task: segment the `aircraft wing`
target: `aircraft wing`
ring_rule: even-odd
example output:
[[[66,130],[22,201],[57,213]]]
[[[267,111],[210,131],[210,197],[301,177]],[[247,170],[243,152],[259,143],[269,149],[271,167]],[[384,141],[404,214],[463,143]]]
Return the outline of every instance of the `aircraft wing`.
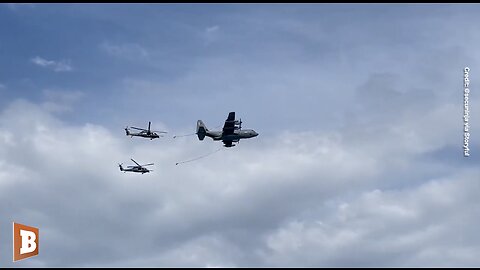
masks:
[[[235,125],[235,112],[230,112],[227,119],[226,120],[223,129],[223,135],[230,135],[234,133]]]

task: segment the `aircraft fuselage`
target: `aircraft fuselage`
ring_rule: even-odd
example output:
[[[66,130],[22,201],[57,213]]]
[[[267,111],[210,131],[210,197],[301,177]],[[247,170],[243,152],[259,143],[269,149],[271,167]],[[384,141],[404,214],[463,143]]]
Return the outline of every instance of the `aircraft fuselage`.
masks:
[[[151,171],[146,168],[142,167],[137,167],[123,168],[120,164],[120,170],[124,172],[129,172],[142,173],[142,174],[150,172]]]
[[[159,135],[155,134],[150,134],[150,135],[142,133],[130,133],[129,135],[133,137],[134,136],[142,137],[147,138],[153,139],[155,138],[159,138]]]
[[[251,129],[246,129],[244,130],[235,130],[233,134],[225,135],[224,136],[222,131],[208,131],[206,132],[206,136],[210,137],[214,140],[233,141],[235,142],[241,139],[251,138],[254,137],[258,136],[258,133]]]

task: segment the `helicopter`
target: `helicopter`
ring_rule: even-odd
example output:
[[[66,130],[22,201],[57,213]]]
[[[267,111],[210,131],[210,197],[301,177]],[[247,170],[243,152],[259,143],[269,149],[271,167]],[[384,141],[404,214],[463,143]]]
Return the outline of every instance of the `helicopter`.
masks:
[[[158,134],[166,133],[168,132],[163,131],[152,131],[150,130],[151,124],[151,122],[149,122],[148,129],[144,129],[135,127],[126,127],[125,130],[127,136],[131,136],[133,139],[133,136],[143,137],[146,138],[150,138],[150,140],[152,140],[161,136],[163,137],[164,136]],[[129,129],[141,130],[137,133],[132,132],[131,133]]]
[[[143,173],[141,174],[147,173],[153,171],[146,168],[143,166],[147,166],[154,165],[153,163],[142,165],[141,165],[134,160],[133,161],[133,157],[131,160],[138,166],[127,166],[127,168],[125,168],[124,169],[123,164],[119,164],[120,171],[127,172],[127,171],[130,172]]]
[[[197,129],[196,133],[200,142],[206,137],[204,136],[210,137],[214,140],[222,140],[225,147],[231,147],[235,146],[234,142],[239,143],[240,139],[245,139],[254,137],[258,136],[258,133],[251,129],[242,130],[241,123],[242,125],[242,121],[235,120],[235,112],[230,112],[226,120],[225,121],[223,129],[220,131],[212,131],[208,129],[205,125],[202,120],[197,120]]]

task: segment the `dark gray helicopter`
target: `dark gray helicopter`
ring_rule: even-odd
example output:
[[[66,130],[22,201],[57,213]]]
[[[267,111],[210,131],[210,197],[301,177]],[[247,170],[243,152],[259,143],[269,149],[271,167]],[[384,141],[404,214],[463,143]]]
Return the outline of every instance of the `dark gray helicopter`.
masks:
[[[125,129],[127,137],[128,136],[132,136],[130,137],[137,136],[146,138],[150,138],[152,140],[161,136],[163,137],[161,134],[160,136],[157,134],[168,133],[164,131],[152,131],[150,130],[151,124],[151,122],[149,122],[148,129],[145,129],[133,127],[126,127]],[[130,132],[130,128],[132,129],[141,130],[140,132],[136,133],[134,133]]]
[[[206,137],[204,136],[210,137],[215,141],[219,140],[223,141],[225,147],[231,147],[235,146],[234,142],[239,142],[240,139],[245,139],[254,137],[258,136],[258,133],[251,129],[242,130],[241,128],[242,121],[235,120],[235,112],[230,112],[226,120],[222,131],[209,131],[201,119],[197,121],[197,130],[196,134],[201,141]]]
[[[130,159],[138,166],[127,166],[127,168],[123,168],[122,164],[119,164],[120,171],[127,172],[127,171],[131,172],[142,173],[142,174],[147,173],[153,171],[146,168],[143,166],[147,166],[154,165],[153,163],[142,165],[141,165],[135,161],[136,160]]]

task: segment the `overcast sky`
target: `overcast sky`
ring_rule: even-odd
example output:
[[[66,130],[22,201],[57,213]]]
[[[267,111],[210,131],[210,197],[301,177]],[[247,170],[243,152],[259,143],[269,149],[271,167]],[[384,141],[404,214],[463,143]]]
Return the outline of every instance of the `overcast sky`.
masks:
[[[480,96],[475,85],[480,74],[480,5],[361,4],[257,5],[177,4],[0,4],[0,266],[59,267],[214,267],[218,266],[235,267],[480,267]],[[231,110],[243,121],[243,127],[257,130],[259,137],[241,141],[239,145],[228,149],[208,138],[201,142],[194,136],[173,139],[174,135],[193,133],[199,118],[211,129],[219,128]],[[39,256],[12,263],[12,221],[41,229]],[[471,157],[463,158],[463,69],[470,66]],[[155,140],[125,137],[124,126],[146,126],[150,120],[154,129],[169,131],[166,137]],[[117,163],[131,164],[130,157],[141,163],[155,163],[150,174],[121,173]],[[174,164],[219,150],[223,150],[190,163]]]

